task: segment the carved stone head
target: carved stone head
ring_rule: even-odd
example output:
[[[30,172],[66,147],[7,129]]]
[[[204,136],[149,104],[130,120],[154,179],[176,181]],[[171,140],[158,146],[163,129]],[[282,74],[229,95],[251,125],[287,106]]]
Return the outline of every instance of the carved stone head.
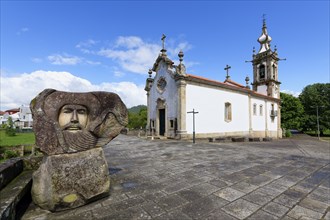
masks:
[[[83,151],[91,148],[103,146],[109,142],[120,133],[121,129],[127,125],[128,121],[128,113],[126,107],[117,94],[108,92],[73,93],[58,91],[51,89],[46,89],[35,98],[31,102],[30,106],[34,121],[34,129],[36,136],[36,144],[44,154],[51,155],[74,152]]]

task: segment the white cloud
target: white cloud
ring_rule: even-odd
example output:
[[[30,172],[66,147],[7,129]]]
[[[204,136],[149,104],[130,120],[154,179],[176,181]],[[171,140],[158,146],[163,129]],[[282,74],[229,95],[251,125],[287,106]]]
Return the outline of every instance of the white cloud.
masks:
[[[89,40],[83,41],[77,44],[76,47],[77,48],[81,51],[86,54],[90,54],[95,52],[94,51],[93,52],[92,47],[98,43],[97,41],[90,39]]]
[[[93,65],[101,65],[101,62],[96,61],[84,60],[86,64]]]
[[[153,65],[160,52],[161,46],[160,42],[156,44],[143,41],[140,37],[134,36],[129,36],[125,37],[120,35],[116,41],[113,47],[109,48],[104,48],[98,51],[97,54],[104,56],[113,60],[117,62],[123,70],[129,71],[134,73],[145,74]],[[180,50],[187,51],[193,46],[186,42],[182,42],[174,46],[174,43],[169,43],[169,46],[165,46],[171,59],[176,59],[177,55]]]
[[[126,74],[120,71],[114,71],[114,76],[117,77],[121,77],[125,75]]]
[[[54,54],[47,57],[51,64],[58,65],[75,65],[82,62],[82,59],[78,57],[74,56],[66,55]]]
[[[153,65],[154,62],[157,57],[160,50],[160,46],[156,44],[152,44],[143,42],[140,38],[136,37],[119,37],[113,49],[101,49],[98,53],[99,55],[107,57],[112,59],[119,63],[119,64],[123,69],[134,73],[145,74],[149,68]]]
[[[35,63],[41,63],[43,60],[40,58],[31,58],[31,61]]]
[[[84,58],[75,56],[73,56],[66,54],[62,55],[58,54],[54,54],[47,57],[51,64],[56,65],[73,65],[82,64],[97,65],[101,65],[101,62],[88,60]],[[32,61],[34,61],[33,59]]]
[[[23,28],[22,28],[15,34],[20,35],[24,33],[29,31],[29,28],[25,27]]]
[[[121,98],[128,108],[140,104],[146,104],[146,97],[144,89],[144,85],[137,85],[132,82],[106,83],[106,82],[96,85],[83,78],[77,77],[68,72],[41,71],[41,70],[30,73],[26,73],[13,77],[0,76],[1,90],[0,96],[1,104],[1,110],[6,110],[12,108],[16,108],[24,104],[29,104],[34,97],[46,88],[52,88],[57,90],[75,92],[101,91],[105,91],[117,93]]]
[[[190,50],[193,47],[187,42],[182,42],[180,43],[176,46],[174,47],[170,47],[167,49],[170,55],[170,56],[177,57],[179,52],[180,52],[181,49],[184,53]]]
[[[289,94],[295,97],[299,97],[299,96],[301,92],[299,92],[288,90],[281,90],[282,94],[283,93]]]

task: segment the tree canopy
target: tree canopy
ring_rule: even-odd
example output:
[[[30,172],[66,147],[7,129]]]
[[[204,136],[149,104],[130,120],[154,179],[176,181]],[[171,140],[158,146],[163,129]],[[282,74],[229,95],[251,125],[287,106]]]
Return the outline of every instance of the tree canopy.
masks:
[[[304,122],[304,109],[299,99],[289,94],[284,93],[280,93],[281,103],[281,124],[282,128],[289,129],[301,129]]]
[[[304,88],[302,92],[299,96],[299,98],[304,108],[305,112],[305,122],[303,126],[303,130],[317,130],[317,114],[319,117],[319,122],[321,134],[325,129],[330,129],[330,83],[317,83],[315,84],[309,85]]]
[[[142,129],[145,129],[147,122],[147,107],[145,106],[138,106],[139,108],[138,113],[136,113],[138,108],[134,107],[128,110],[129,112],[128,116],[129,120],[127,127],[131,129],[140,129],[142,126]],[[132,111],[130,110],[133,109]]]

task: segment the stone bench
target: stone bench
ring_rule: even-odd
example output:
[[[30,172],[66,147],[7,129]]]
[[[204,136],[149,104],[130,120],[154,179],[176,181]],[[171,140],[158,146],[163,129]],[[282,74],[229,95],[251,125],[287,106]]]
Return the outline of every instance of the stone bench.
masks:
[[[249,142],[259,142],[262,140],[258,137],[253,137],[255,138],[249,138]]]
[[[234,137],[230,139],[233,141],[231,142],[245,142],[245,137]]]

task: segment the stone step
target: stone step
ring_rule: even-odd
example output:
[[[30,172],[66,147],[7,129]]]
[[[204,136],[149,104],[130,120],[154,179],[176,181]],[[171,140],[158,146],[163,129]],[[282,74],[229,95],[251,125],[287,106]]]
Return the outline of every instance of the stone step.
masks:
[[[20,174],[23,170],[24,164],[23,165],[23,160],[20,158],[15,158],[7,160],[3,163],[0,164],[0,190],[1,190],[10,182]]]
[[[24,171],[14,179],[5,187],[0,191],[0,219],[19,219],[23,214],[27,208],[31,201],[31,194],[32,180],[32,176],[33,170],[27,170],[29,171]]]

